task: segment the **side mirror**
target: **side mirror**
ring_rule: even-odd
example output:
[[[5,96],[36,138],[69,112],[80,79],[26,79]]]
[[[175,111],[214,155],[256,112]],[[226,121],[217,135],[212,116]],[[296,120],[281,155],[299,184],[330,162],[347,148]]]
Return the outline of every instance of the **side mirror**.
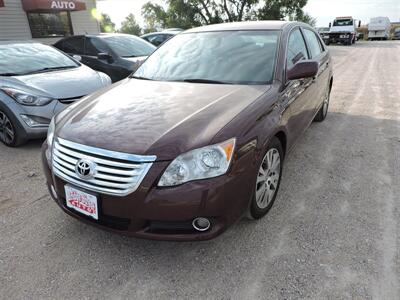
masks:
[[[106,53],[98,53],[97,56],[98,59],[101,60],[108,60],[112,59],[112,56],[110,54]]]
[[[293,80],[297,79],[313,77],[317,75],[318,71],[318,66],[319,68],[318,62],[310,60],[303,60],[298,62],[291,68],[292,69],[287,70],[286,74],[287,80]]]
[[[76,61],[81,62],[82,58],[80,55],[74,55],[72,56]]]
[[[332,25],[332,24],[330,21],[329,26],[330,29]]]
[[[361,20],[359,20],[358,27],[359,29],[361,26]]]

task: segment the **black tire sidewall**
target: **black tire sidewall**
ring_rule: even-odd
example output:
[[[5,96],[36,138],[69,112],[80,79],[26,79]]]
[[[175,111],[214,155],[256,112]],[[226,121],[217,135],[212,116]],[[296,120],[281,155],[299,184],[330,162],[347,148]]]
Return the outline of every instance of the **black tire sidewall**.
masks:
[[[16,147],[26,142],[26,140],[23,136],[23,131],[20,127],[20,125],[14,116],[15,115],[13,115],[9,113],[5,110],[0,107],[0,112],[4,113],[10,121],[12,126],[13,126],[14,132],[14,139],[12,143],[8,144],[6,143],[2,140],[0,140],[0,142],[9,147]]]
[[[315,122],[320,122],[324,121],[328,113],[329,108],[330,98],[331,89],[328,86],[328,106],[325,116],[324,113],[324,101],[323,103],[316,115],[314,119]],[[322,100],[325,101],[325,98]]]
[[[278,194],[282,176],[283,165],[284,159],[284,154],[282,146],[278,138],[274,137],[268,144],[258,164],[257,173],[254,182],[253,196],[250,204],[249,211],[250,217],[253,219],[259,219],[266,215],[273,205]],[[267,207],[263,209],[259,208],[256,202],[256,195],[255,195],[257,175],[258,175],[259,168],[263,161],[265,155],[272,147],[278,150],[280,157],[280,174],[278,183],[277,188],[272,200],[270,202]]]

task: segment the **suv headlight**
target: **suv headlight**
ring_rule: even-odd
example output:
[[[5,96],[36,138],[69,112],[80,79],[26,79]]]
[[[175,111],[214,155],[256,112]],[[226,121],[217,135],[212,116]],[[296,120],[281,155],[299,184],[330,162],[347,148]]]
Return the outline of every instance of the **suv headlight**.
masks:
[[[159,181],[158,186],[162,187],[179,185],[190,181],[215,177],[225,174],[229,168],[233,155],[236,140],[234,138],[218,144],[208,146],[190,151],[179,156],[175,159],[172,162],[167,168]]]
[[[25,91],[19,89],[7,87],[2,87],[1,90],[14,99],[14,100],[23,105],[34,106],[43,106],[48,104],[55,99],[50,97],[45,96],[35,95]]]

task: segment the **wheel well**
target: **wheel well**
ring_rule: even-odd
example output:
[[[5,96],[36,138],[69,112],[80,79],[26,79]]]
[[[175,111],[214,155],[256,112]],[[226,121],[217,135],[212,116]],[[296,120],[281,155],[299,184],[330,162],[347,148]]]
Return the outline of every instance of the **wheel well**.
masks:
[[[279,139],[279,140],[282,146],[284,154],[285,153],[286,153],[287,140],[286,135],[283,131],[278,132],[275,136]]]

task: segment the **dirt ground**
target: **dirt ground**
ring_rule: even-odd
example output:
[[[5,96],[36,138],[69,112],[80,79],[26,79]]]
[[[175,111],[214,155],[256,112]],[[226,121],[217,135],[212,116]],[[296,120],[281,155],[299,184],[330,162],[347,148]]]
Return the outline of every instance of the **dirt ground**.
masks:
[[[287,159],[281,188],[275,205],[266,218],[256,222],[242,221],[215,240],[198,243],[157,242],[123,237],[85,225],[63,213],[49,197],[41,170],[40,155],[40,142],[32,142],[18,149],[11,149],[0,145],[0,299],[65,298],[110,298],[153,299],[173,298],[296,299],[300,298],[323,299],[400,299],[399,281],[400,277],[400,42],[361,42],[353,46],[331,46],[335,74],[329,114],[325,122],[311,126]]]

